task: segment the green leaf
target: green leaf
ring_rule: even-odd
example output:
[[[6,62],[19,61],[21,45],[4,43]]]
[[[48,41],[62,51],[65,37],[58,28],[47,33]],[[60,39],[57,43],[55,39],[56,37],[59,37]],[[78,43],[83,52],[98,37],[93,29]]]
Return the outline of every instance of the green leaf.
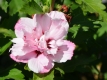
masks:
[[[45,13],[49,12],[51,4],[51,1],[53,0],[34,0],[41,8],[42,6],[42,11]]]
[[[74,3],[70,6],[71,10],[74,10],[78,8],[80,6],[78,4]]]
[[[94,39],[98,39],[96,38],[103,36],[106,32],[107,34],[107,23],[105,22],[100,22],[101,26],[97,31],[95,35],[94,33]]]
[[[107,80],[107,72],[105,73],[104,74],[104,80]]]
[[[54,68],[59,71],[61,75],[65,74],[63,70],[61,68],[57,67],[58,68]]]
[[[11,46],[12,42],[9,41],[9,42],[5,44],[1,49],[0,47],[0,55],[1,55]]]
[[[87,11],[91,13],[99,13],[99,15],[104,19],[102,20],[107,21],[107,13],[104,12],[106,11],[102,11],[107,8],[102,4],[102,0],[76,0],[77,3],[80,4],[83,11]]]
[[[96,13],[99,12],[99,13],[107,7],[104,6],[101,1],[101,0],[76,0],[76,1],[78,4],[81,4],[82,9],[86,10],[86,11],[88,11],[92,13],[96,12]],[[99,12],[99,11],[101,11]]]
[[[92,73],[99,74],[100,72],[101,71],[97,71],[99,70],[94,66],[92,66],[91,69]]]
[[[33,76],[33,80],[53,80],[54,76],[54,70],[51,71],[47,74],[35,74],[34,72]]]
[[[12,15],[16,13],[21,10],[22,7],[26,7],[24,6],[25,2],[22,0],[11,0],[11,2],[9,4],[9,14]]]
[[[5,0],[1,0],[0,3],[0,7],[6,12],[7,12],[8,4],[9,3]]]
[[[27,63],[24,67],[25,70],[31,71],[28,66],[28,65]]]
[[[68,6],[69,5],[71,4],[71,0],[64,0],[64,4]]]
[[[65,63],[64,67],[64,71],[67,72],[73,72],[78,66],[82,65],[86,64],[85,65],[90,63],[91,62],[95,61],[97,59],[95,55],[90,56],[82,55],[78,55],[74,57],[73,58],[72,60]]]
[[[16,37],[14,32],[10,29],[9,30],[4,28],[0,28],[0,33],[4,35],[5,37],[9,37],[14,38]]]
[[[0,80],[1,80],[5,79],[3,80],[9,79],[20,80],[24,80],[23,77],[24,79],[24,75],[20,72],[23,72],[15,68],[13,70],[12,68],[7,76],[0,77]]]
[[[39,14],[39,13],[43,13],[42,9],[41,8],[36,2],[32,1],[24,5],[25,6],[27,7],[23,7],[21,10],[21,11],[30,15],[32,15],[36,13]]]
[[[72,39],[73,38],[75,38],[77,34],[80,27],[80,25],[72,25],[74,26],[70,28],[69,31],[69,32],[73,33]]]

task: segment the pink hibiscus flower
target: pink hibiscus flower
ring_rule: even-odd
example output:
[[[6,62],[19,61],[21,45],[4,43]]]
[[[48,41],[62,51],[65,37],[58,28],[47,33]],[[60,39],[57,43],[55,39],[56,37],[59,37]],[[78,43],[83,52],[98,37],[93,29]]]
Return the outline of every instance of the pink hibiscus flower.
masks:
[[[62,12],[54,11],[49,12],[51,13],[41,14],[35,14],[33,17],[33,19],[24,17],[20,19],[19,20],[16,24],[15,27],[15,33],[17,37],[18,38],[15,38],[11,41],[14,43],[11,49],[10,48],[11,52],[10,57],[17,62],[27,63],[30,70],[31,70],[36,73],[46,73],[50,71],[53,67],[55,62],[61,63],[71,59],[73,55],[73,52],[75,48],[75,44],[69,41],[65,40],[64,39],[68,31],[69,26],[67,20],[66,21],[64,14]]]

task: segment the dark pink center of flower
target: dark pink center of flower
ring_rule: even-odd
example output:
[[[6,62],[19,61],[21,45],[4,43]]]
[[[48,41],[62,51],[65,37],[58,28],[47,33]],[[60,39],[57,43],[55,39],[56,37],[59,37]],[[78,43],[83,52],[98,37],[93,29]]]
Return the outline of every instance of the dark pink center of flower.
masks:
[[[53,39],[48,39],[47,42],[47,48],[51,49],[49,48],[51,48],[49,42]]]
[[[37,55],[38,57],[41,53],[41,52],[37,50],[35,50],[35,52]]]

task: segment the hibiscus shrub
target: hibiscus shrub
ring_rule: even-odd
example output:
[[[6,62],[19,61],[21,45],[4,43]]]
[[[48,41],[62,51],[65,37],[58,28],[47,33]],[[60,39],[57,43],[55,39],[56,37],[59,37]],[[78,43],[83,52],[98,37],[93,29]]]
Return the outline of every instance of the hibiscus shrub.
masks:
[[[0,3],[0,42],[1,40],[0,49],[0,80],[106,80],[107,78],[107,23],[107,7],[105,2],[104,4],[102,0],[1,0]]]

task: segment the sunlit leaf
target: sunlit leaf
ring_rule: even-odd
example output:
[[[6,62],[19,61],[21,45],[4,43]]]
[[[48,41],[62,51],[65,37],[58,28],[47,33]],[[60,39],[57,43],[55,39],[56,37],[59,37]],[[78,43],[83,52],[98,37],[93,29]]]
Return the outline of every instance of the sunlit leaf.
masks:
[[[11,2],[9,4],[9,11],[10,15],[12,15],[16,13],[21,10],[22,7],[23,9],[25,2],[22,0],[17,0],[19,1],[15,0],[11,0]]]
[[[98,39],[96,38],[103,36],[106,32],[107,34],[107,23],[105,22],[100,22],[101,26],[97,31],[96,35],[95,33],[94,35],[94,39]]]
[[[42,13],[43,13],[42,9],[36,2],[32,1],[24,5],[25,6],[27,7],[23,7],[21,10],[21,11],[30,15],[36,14],[37,12],[37,14]]]
[[[0,0],[0,7],[6,12],[7,12],[8,4],[9,3],[5,0]]]
[[[71,0],[64,0],[64,4],[68,6],[69,5],[71,4]]]
[[[10,42],[6,43],[3,47],[0,48],[0,55],[1,55],[11,46],[12,42]]]
[[[24,80],[23,77],[24,79],[24,75],[21,73],[23,72],[15,68],[14,68],[10,70],[8,75],[3,77],[0,77],[0,80],[3,79],[4,80],[9,79],[20,80]]]
[[[4,28],[0,28],[0,34],[2,34],[6,37],[16,38],[14,37],[16,37],[14,32],[10,29],[9,30]]]
[[[80,27],[80,25],[72,25],[74,26],[70,28],[69,31],[69,32],[73,33],[72,39],[73,38],[75,38],[77,34]]]
[[[80,4],[83,11],[87,11],[91,13],[99,13],[99,15],[104,19],[102,20],[107,21],[107,13],[104,11],[103,10],[107,8],[102,4],[102,0],[76,0],[77,3]]]
[[[54,76],[54,71],[53,69],[50,73],[46,74],[35,74],[34,72],[33,79],[34,80],[53,80]]]

